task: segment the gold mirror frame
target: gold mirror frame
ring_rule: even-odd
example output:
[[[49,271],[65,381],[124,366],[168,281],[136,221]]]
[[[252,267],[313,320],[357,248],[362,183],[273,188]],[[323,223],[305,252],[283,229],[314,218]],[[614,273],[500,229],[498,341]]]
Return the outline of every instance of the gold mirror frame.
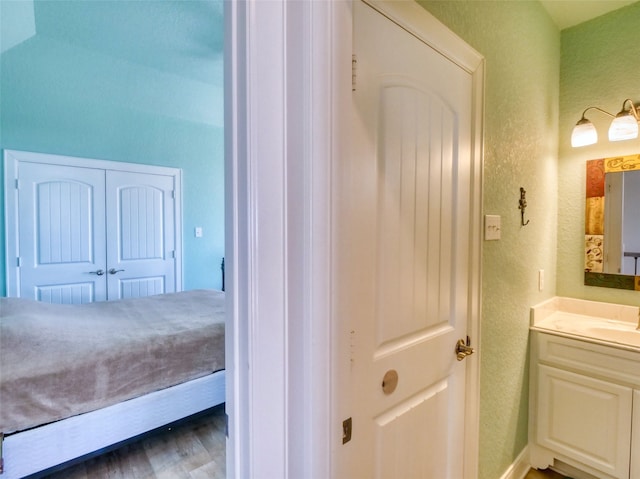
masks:
[[[595,286],[640,291],[640,276],[613,274],[593,271],[599,269],[593,265],[602,261],[602,247],[604,239],[604,182],[606,173],[640,170],[640,154],[635,155],[621,156],[587,161],[586,170],[585,245],[585,261],[584,284],[590,286]]]

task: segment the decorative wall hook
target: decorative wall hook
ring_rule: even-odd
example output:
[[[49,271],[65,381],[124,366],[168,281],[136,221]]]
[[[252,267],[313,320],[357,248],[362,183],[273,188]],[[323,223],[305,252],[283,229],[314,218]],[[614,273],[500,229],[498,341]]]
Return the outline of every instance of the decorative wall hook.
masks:
[[[521,226],[525,226],[529,224],[530,220],[524,221],[524,217],[526,206],[527,208],[526,195],[526,190],[522,187],[520,187],[520,191],[519,208],[521,211]]]

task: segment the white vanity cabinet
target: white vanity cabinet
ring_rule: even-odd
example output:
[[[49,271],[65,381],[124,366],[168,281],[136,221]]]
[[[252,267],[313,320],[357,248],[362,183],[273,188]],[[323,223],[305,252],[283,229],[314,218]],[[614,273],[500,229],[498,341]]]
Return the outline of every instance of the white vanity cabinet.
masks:
[[[531,333],[531,364],[529,445],[531,464],[538,469],[552,466],[558,461],[602,479],[640,479],[640,349],[609,346],[603,341],[592,341],[533,329]]]

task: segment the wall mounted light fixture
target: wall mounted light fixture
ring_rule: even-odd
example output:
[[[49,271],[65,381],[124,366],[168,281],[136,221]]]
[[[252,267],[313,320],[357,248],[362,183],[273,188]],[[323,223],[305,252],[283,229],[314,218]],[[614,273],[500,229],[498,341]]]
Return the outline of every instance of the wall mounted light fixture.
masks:
[[[585,109],[581,118],[574,127],[571,137],[571,143],[572,147],[579,147],[593,144],[598,141],[598,137],[596,129],[592,122],[584,116],[589,110],[594,109],[599,111],[613,118],[609,130],[609,141],[616,141],[633,139],[638,138],[640,118],[640,104],[635,106],[631,99],[627,99],[623,102],[621,110],[616,116],[598,107],[592,106]]]

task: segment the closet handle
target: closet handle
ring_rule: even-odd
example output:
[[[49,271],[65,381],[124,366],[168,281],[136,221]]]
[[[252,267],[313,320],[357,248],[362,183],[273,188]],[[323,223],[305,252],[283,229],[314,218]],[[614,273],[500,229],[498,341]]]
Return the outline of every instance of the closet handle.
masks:
[[[101,269],[100,269],[96,271],[92,271],[88,273],[91,274],[95,274],[99,276],[104,275],[105,273],[105,271]]]
[[[115,274],[119,272],[125,271],[124,269],[120,269],[116,270],[115,268],[111,268],[109,271],[109,274]]]

